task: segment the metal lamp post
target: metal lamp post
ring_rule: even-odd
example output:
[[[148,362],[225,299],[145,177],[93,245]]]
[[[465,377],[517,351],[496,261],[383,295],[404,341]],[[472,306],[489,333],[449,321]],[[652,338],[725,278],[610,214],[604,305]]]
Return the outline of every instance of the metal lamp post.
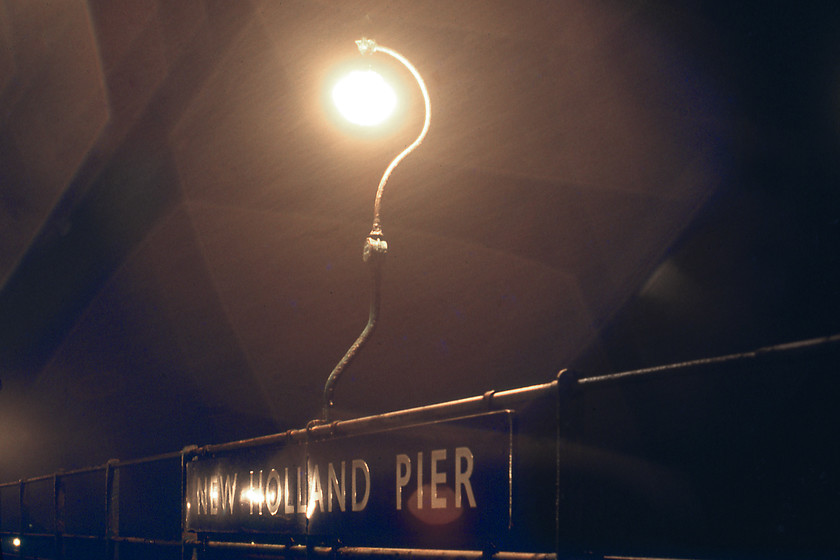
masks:
[[[316,423],[330,422],[332,409],[334,405],[334,394],[336,386],[342,374],[374,331],[379,317],[382,268],[388,245],[384,238],[381,225],[381,201],[385,185],[396,166],[410,153],[420,145],[427,133],[430,125],[431,111],[429,95],[425,83],[417,70],[404,56],[389,48],[379,45],[372,39],[363,38],[356,41],[359,50],[362,55],[370,56],[376,53],[384,53],[396,59],[406,67],[415,78],[423,96],[425,105],[425,117],[422,129],[416,139],[393,159],[386,169],[379,183],[374,202],[374,216],[371,230],[365,241],[363,249],[363,260],[370,266],[371,276],[371,297],[368,321],[361,333],[334,368],[328,378],[324,388],[322,416]]]

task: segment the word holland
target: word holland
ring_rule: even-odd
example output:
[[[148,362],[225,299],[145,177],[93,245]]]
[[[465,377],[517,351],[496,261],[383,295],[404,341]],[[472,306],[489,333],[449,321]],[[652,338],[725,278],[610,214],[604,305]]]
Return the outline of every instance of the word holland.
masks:
[[[302,466],[272,468],[268,470],[249,471],[247,476],[240,477],[239,473],[219,474],[196,478],[196,494],[197,514],[202,516],[241,515],[287,515],[304,514],[310,518],[315,512],[352,511],[362,511],[367,507],[371,494],[371,469],[364,459],[353,459],[349,464],[345,461],[327,463],[325,470],[315,463],[309,463],[305,475]],[[394,483],[389,491],[393,491],[395,508],[400,511],[410,498],[418,510],[428,506],[433,509],[477,507],[470,478],[474,467],[474,455],[468,447],[456,447],[452,456],[451,472],[447,472],[444,464],[448,456],[448,449],[432,450],[426,459],[423,452],[418,452],[414,461],[406,454],[396,454],[393,465]],[[424,500],[427,491],[429,500]],[[242,483],[247,477],[247,485]]]

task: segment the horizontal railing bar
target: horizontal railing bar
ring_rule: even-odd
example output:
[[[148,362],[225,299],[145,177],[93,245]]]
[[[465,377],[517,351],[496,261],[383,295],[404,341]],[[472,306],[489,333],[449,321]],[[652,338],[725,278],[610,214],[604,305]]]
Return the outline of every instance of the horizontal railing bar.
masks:
[[[120,468],[134,466],[140,464],[163,461],[170,459],[181,458],[183,451],[178,451],[176,452],[168,452],[153,456],[118,461],[111,464],[112,468]]]
[[[19,532],[9,532],[4,534],[19,536],[31,537],[38,538],[53,538],[57,537],[55,533],[49,533]]]
[[[613,556],[604,556],[603,559],[606,560],[694,560],[691,558],[684,558],[682,557],[678,558],[674,557],[662,557],[640,556]]]
[[[56,477],[64,478],[77,475],[86,474],[102,470],[103,472],[107,465],[98,465],[63,471],[57,471],[54,473],[27,478],[8,482],[0,483],[0,488],[16,486],[20,484],[28,484],[36,482],[41,482],[50,480]]]
[[[63,478],[67,477],[93,473],[99,471],[103,471],[106,469],[106,465],[98,465],[94,466],[81,468],[65,471],[58,471],[53,475],[49,475],[42,478],[52,478],[52,476],[58,476]]]
[[[42,475],[25,479],[10,482],[0,483],[0,488],[12,487],[17,486],[21,484],[27,484],[51,479],[55,476],[52,474],[47,475]]]
[[[338,556],[358,557],[363,556],[384,556],[396,558],[429,559],[445,558],[454,560],[459,559],[471,560],[485,558],[499,560],[556,560],[556,553],[546,553],[502,551],[487,553],[482,551],[468,550],[367,547],[351,547],[347,546],[335,548],[323,546],[308,547],[304,545],[293,545],[215,541],[199,542],[187,542],[176,540],[151,539],[142,537],[89,535],[68,533],[53,534],[0,531],[0,535],[42,538],[84,539],[91,540],[120,542],[153,546],[167,546],[176,547],[184,545],[203,546],[211,548],[273,552],[293,555]]]
[[[158,539],[151,539],[138,537],[120,536],[113,535],[107,537],[107,540],[117,542],[135,544],[140,544],[152,546],[165,546],[180,547],[183,543],[179,539],[178,541]]]
[[[547,383],[503,391],[490,391],[478,396],[359,418],[337,421],[255,438],[219,444],[214,444],[193,448],[192,454],[206,454],[291,441],[308,441],[369,431],[382,430],[414,422],[426,422],[444,419],[459,415],[466,415],[495,410],[502,410],[518,403],[557,391],[558,380]]]
[[[537,553],[502,551],[491,553],[486,553],[482,551],[445,550],[425,549],[366,548],[362,547],[346,547],[338,550],[340,554],[351,556],[383,556],[403,558],[445,558],[454,559],[458,558],[471,559],[485,558],[499,560],[556,560],[557,555],[553,553]]]
[[[63,478],[79,475],[93,473],[99,471],[104,471],[109,467],[116,469],[134,466],[141,464],[180,458],[184,452],[182,451],[162,453],[158,455],[125,460],[120,461],[114,460],[106,464],[87,467],[64,471],[58,471],[54,473],[27,478],[14,481],[0,483],[0,488],[11,487],[17,486],[21,484],[30,484],[36,482],[42,482],[51,480],[56,477]]]
[[[690,371],[699,368],[715,365],[732,364],[775,357],[781,354],[791,354],[802,351],[828,348],[834,345],[840,346],[840,333],[835,335],[773,346],[765,347],[752,351],[716,357],[706,358],[679,363],[640,369],[605,375],[580,378],[577,383],[582,386],[597,384],[602,384],[637,377],[647,377],[656,374],[665,374]]]
[[[93,540],[123,542],[138,544],[142,544],[168,546],[182,546],[182,541],[125,536],[113,535],[108,536],[70,533],[42,533],[11,531],[0,531],[0,536],[17,536],[30,538],[47,539],[55,539],[59,536],[63,539]]]
[[[65,533],[61,533],[61,537],[64,539],[90,540],[105,540],[105,535],[91,535],[81,534]]]
[[[556,560],[558,556],[554,553],[541,553],[504,551],[488,552],[472,550],[426,549],[369,547],[339,547],[335,548],[323,546],[308,547],[304,545],[286,545],[278,544],[208,541],[204,543],[197,542],[192,544],[209,548],[263,552],[273,552],[286,555],[303,556],[333,557],[337,556],[356,557],[382,557],[410,559],[420,559],[475,560],[484,558],[498,560]]]

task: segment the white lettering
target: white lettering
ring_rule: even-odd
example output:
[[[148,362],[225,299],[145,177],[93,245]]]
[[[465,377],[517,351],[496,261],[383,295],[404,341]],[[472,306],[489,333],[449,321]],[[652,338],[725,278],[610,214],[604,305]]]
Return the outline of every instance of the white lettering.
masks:
[[[466,447],[458,447],[455,451],[455,508],[461,508],[462,497],[461,490],[462,486],[466,493],[468,502],[471,508],[475,508],[476,504],[470,480],[470,477],[473,471],[474,457],[470,449]],[[462,459],[465,463],[464,470],[461,469]]]
[[[237,473],[235,473],[232,482],[229,474],[225,477],[225,481],[222,485],[222,511],[227,510],[231,515],[233,512],[233,506],[235,497],[237,478]]]
[[[263,489],[263,471],[260,469],[258,479],[258,486],[254,488],[254,471],[250,471],[250,479],[249,490],[247,496],[249,504],[249,514],[253,515],[254,509],[254,504],[258,504],[258,515],[262,515],[262,509],[263,503],[266,502]]]
[[[302,469],[302,467],[298,465],[297,470],[297,513],[306,513],[305,492]]]
[[[438,472],[438,462],[446,459],[446,449],[439,449],[431,451],[431,473],[430,477],[431,483],[431,507],[434,509],[446,508],[447,502],[446,497],[438,497],[438,484],[442,485],[446,483],[446,472]]]
[[[219,478],[215,476],[210,479],[210,515],[218,515],[219,509],[220,494],[219,489]]]
[[[295,514],[295,509],[294,505],[291,500],[292,496],[290,491],[289,480],[289,469],[285,467],[284,482],[284,514]]]
[[[399,454],[396,458],[396,510],[402,510],[402,488],[407,485],[410,479],[411,473],[411,464],[409,456],[404,454]]]
[[[266,494],[265,499],[269,514],[273,516],[277,514],[280,506],[282,497],[280,477],[278,473],[275,469],[271,469],[266,481],[265,495]],[[273,488],[272,487],[272,482],[274,483]]]
[[[417,508],[422,510],[423,506],[423,461],[423,453],[418,451],[417,470]]]
[[[322,513],[324,512],[323,495],[322,487],[320,479],[319,468],[317,464],[315,464],[313,469],[310,469],[309,478],[309,489],[307,511],[307,518],[310,518],[314,512],[316,501]]]
[[[341,461],[341,477],[340,482],[336,475],[335,469],[332,463],[328,463],[328,511],[333,512],[333,496],[335,495],[338,499],[338,504],[341,511],[345,511],[346,507],[345,465],[345,461]]]
[[[209,499],[208,481],[207,478],[197,478],[196,489],[197,507],[199,515],[208,513]]]
[[[279,467],[270,469],[267,476],[260,470],[249,471],[249,484],[238,490],[238,472],[221,473],[193,478],[193,506],[197,515],[231,515],[236,511],[253,515],[263,515],[263,505],[270,516],[303,514],[310,518],[316,510],[321,512],[348,511],[358,512],[366,509],[372,494],[370,465],[361,458],[350,461],[338,461],[318,464],[309,462],[302,466]],[[475,456],[468,446],[420,451],[394,455],[394,505],[398,512],[409,502],[418,509],[477,508],[476,498],[471,478],[475,470]],[[326,481],[321,478],[321,466],[326,466]],[[351,471],[347,481],[347,462]],[[413,489],[416,494],[416,503],[411,493]],[[237,505],[237,492],[242,493]]]
[[[351,497],[352,511],[360,511],[365,509],[369,498],[370,490],[370,471],[366,461],[359,459],[354,459],[352,462],[351,473],[351,483],[352,487],[351,492]],[[357,501],[357,478],[356,474],[357,470],[361,470],[365,479],[365,487],[364,494],[361,501]]]

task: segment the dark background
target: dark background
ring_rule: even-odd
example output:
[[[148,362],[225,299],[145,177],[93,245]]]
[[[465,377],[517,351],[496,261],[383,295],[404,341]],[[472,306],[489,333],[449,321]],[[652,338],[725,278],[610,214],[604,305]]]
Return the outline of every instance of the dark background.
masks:
[[[389,245],[380,328],[336,389],[339,417],[380,412],[547,381],[565,366],[595,375],[733,352],[840,332],[840,211],[837,152],[840,123],[840,11],[833,3],[583,2],[232,2],[0,2],[0,480],[295,428],[319,414],[322,383],[367,320],[368,286],[360,246],[370,226],[374,190],[387,163],[421,128],[422,102],[410,81],[395,125],[380,135],[334,123],[323,93],[335,68],[358,59],[353,42],[365,34],[406,55],[426,78],[432,97],[432,128],[424,144],[395,170],[385,193],[383,221]]]

